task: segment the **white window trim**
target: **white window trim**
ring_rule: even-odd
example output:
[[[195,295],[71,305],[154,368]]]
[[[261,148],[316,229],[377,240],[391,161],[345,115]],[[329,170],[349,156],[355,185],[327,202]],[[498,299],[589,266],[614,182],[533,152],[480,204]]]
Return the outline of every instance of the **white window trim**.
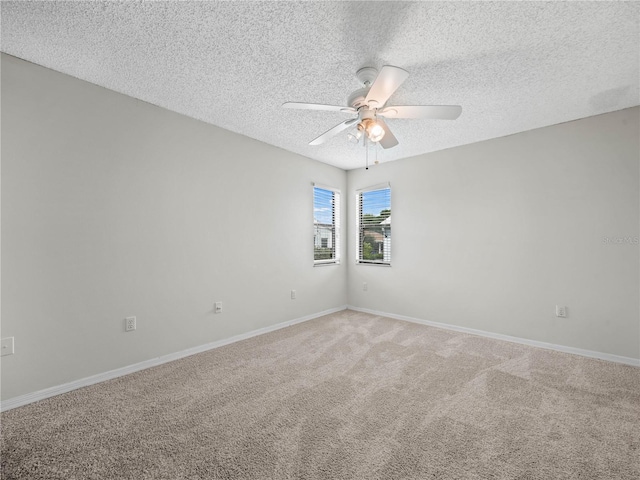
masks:
[[[391,186],[390,182],[383,183],[355,190],[356,201],[355,204],[356,232],[356,251],[355,249],[356,254],[355,265],[363,265],[381,267],[391,267],[391,259],[389,262],[360,260],[360,194],[372,191],[387,189],[391,190]]]
[[[390,182],[385,182],[379,184],[355,190],[357,194],[365,192],[379,190],[388,189],[392,188]]]
[[[312,182],[312,209],[316,208],[315,207],[314,188],[317,188],[333,192],[338,195],[337,201],[334,205],[335,212],[334,213],[334,219],[335,223],[334,227],[335,231],[334,238],[335,236],[335,258],[323,260],[313,260],[314,267],[336,265],[340,265],[341,255],[341,203],[342,201],[341,192],[338,188]],[[315,219],[315,211],[312,211],[312,218]],[[315,236],[315,231],[312,231],[312,235]],[[311,228],[316,228],[313,224]]]

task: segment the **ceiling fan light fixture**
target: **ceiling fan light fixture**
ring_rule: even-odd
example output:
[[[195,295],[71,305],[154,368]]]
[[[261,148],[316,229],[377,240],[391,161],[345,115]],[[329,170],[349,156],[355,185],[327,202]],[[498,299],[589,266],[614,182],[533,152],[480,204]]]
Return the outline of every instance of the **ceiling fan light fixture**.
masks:
[[[380,141],[385,135],[385,131],[383,127],[377,122],[370,118],[368,118],[363,120],[359,126],[361,125],[365,131],[369,140],[375,143]]]
[[[354,144],[357,144],[362,136],[362,129],[359,124],[356,129],[352,130],[354,131],[349,132],[347,136],[350,142]]]
[[[372,67],[364,67],[356,72],[356,76],[363,86],[350,94],[347,99],[347,106],[329,105],[313,103],[291,102],[286,102],[281,106],[285,108],[337,112],[351,115],[351,118],[335,126],[308,143],[313,146],[324,144],[329,139],[346,131],[350,143],[359,144],[361,138],[363,146],[368,150],[369,143],[378,143],[384,150],[397,146],[399,142],[383,118],[430,119],[455,120],[461,115],[462,107],[458,105],[386,105],[390,98],[409,75],[407,71],[399,67],[384,65],[379,71]]]

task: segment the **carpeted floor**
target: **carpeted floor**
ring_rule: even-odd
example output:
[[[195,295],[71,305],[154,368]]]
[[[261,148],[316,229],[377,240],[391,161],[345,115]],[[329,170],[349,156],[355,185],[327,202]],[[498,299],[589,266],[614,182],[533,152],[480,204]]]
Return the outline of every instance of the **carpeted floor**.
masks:
[[[640,479],[640,369],[632,367],[468,335],[345,310],[338,313],[2,413],[2,479],[342,479]]]

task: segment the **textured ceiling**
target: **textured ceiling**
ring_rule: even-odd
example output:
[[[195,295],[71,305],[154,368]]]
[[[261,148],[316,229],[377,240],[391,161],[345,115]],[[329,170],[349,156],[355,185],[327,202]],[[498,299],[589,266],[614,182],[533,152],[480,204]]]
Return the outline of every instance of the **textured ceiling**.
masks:
[[[388,102],[392,104],[459,104],[464,108],[458,121],[389,119],[388,124],[401,144],[378,153],[378,160],[384,162],[639,105],[640,4],[636,2],[144,2],[2,2],[2,51],[116,91],[345,169],[363,167],[364,148],[349,143],[344,133],[319,146],[308,146],[308,142],[346,118],[342,113],[291,110],[279,107],[285,100],[343,105],[350,92],[360,87],[354,72],[364,66],[396,65],[407,70],[411,75]]]

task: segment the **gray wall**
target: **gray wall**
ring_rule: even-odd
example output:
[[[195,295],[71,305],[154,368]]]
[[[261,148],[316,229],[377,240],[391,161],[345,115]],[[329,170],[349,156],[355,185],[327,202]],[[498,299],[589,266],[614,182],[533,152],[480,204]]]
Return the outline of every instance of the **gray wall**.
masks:
[[[24,394],[346,304],[346,265],[313,268],[312,181],[346,190],[346,176],[344,171],[2,54],[2,337],[15,336],[16,354],[2,357],[2,399]],[[137,315],[138,330],[125,334],[123,318]],[[223,301],[223,313],[213,315],[213,301]],[[297,300],[290,300],[290,289],[297,289]]]
[[[392,266],[388,268],[349,264],[349,303],[358,307],[535,340],[635,358],[640,358],[639,281],[639,108],[634,108],[390,163],[366,171],[362,169],[347,172],[349,191],[386,181],[391,181],[393,231]],[[349,194],[349,253],[355,259],[355,195]],[[556,304],[568,306],[568,319],[555,318]],[[368,292],[363,291],[362,282],[368,282]]]

